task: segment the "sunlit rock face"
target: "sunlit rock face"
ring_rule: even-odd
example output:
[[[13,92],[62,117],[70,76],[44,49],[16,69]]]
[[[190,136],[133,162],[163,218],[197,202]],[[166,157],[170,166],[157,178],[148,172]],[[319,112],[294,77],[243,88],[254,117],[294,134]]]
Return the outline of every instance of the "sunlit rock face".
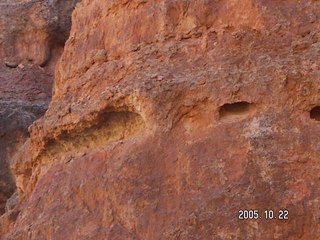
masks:
[[[16,185],[9,166],[12,162],[12,158],[16,152],[24,143],[29,136],[28,127],[37,119],[43,115],[47,108],[52,94],[52,87],[54,76],[54,71],[57,60],[61,56],[64,44],[69,35],[71,24],[71,13],[75,5],[79,0],[56,1],[6,0],[0,1],[0,128],[0,215],[4,212],[6,201],[16,190]]]
[[[141,239],[145,240],[154,239],[316,239],[320,238],[319,153],[320,109],[319,29],[320,1],[278,1],[248,0],[244,1],[208,0],[119,1],[83,0],[74,11],[71,34],[56,70],[53,99],[46,114],[30,128],[30,138],[15,156],[12,167],[21,201],[1,218],[2,235],[6,239]],[[279,210],[288,210],[288,220],[265,220],[264,210],[274,210],[274,217],[280,217]],[[259,219],[239,220],[239,210],[259,210]]]

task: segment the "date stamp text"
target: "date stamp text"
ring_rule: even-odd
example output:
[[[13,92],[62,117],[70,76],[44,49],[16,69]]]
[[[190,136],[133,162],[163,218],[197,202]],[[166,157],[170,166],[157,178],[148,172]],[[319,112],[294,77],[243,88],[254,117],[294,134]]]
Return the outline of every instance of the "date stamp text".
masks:
[[[272,210],[261,210],[263,211],[257,210],[239,210],[238,213],[238,219],[241,220],[256,220],[260,219],[271,220],[277,219],[282,220],[288,220],[289,218],[289,211],[284,209],[285,210],[280,210],[276,211]]]

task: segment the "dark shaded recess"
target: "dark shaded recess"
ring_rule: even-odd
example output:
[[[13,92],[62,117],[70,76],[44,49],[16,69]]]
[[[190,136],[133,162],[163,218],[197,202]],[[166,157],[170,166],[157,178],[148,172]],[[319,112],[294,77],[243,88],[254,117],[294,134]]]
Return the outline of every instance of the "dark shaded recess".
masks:
[[[241,115],[249,113],[254,105],[250,103],[242,101],[243,102],[229,103],[222,105],[219,110],[220,117],[223,117],[233,115]]]
[[[128,111],[120,111],[118,112],[114,111],[101,114],[96,120],[96,122],[90,127],[83,129],[77,129],[69,131],[65,131],[56,139],[49,139],[45,148],[41,155],[47,159],[52,159],[53,156],[58,156],[70,151],[76,151],[92,149],[100,145],[126,139],[144,130],[145,123],[140,114]]]
[[[320,121],[320,106],[317,106],[313,108],[310,112],[310,118],[316,120],[316,121]]]

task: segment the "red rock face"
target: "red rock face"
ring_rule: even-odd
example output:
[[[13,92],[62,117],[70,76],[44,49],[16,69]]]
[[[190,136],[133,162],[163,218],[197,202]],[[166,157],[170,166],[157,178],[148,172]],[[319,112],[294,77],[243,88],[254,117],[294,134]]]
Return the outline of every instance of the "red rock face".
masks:
[[[12,158],[15,153],[24,143],[29,136],[28,127],[45,112],[51,97],[52,86],[54,75],[54,68],[56,63],[62,52],[64,43],[69,34],[71,22],[70,15],[76,0],[64,1],[13,1],[1,1],[0,6],[0,127],[0,213],[3,213],[6,200],[11,196],[16,189],[15,183],[9,167]]]
[[[12,165],[21,201],[1,218],[3,239],[246,239],[320,239],[319,138],[320,120],[319,75],[319,27],[320,3],[316,1],[269,1],[259,0],[237,1],[168,1],[114,1],[84,0],[73,13],[73,26],[62,57],[57,67],[53,99],[46,114],[30,128],[31,137],[17,154]],[[239,210],[259,210],[259,219],[239,220]],[[280,218],[279,210],[288,210],[288,219],[265,220],[265,210],[273,210],[275,217]]]

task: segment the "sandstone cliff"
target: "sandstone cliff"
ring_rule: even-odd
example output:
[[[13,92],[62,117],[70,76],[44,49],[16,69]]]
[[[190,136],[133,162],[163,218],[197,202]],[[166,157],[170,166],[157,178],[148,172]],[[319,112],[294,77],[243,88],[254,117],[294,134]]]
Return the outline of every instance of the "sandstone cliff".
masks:
[[[12,166],[21,202],[0,218],[3,239],[17,240],[24,239],[137,239],[146,240],[169,239],[320,239],[320,180],[319,176],[320,82],[320,2],[313,0],[268,1],[264,0],[148,0],[83,0],[75,9],[72,19],[73,23],[70,36],[56,70],[53,98],[45,115],[30,127],[30,138],[15,156]],[[289,220],[238,220],[239,209],[280,210],[289,210]]]

